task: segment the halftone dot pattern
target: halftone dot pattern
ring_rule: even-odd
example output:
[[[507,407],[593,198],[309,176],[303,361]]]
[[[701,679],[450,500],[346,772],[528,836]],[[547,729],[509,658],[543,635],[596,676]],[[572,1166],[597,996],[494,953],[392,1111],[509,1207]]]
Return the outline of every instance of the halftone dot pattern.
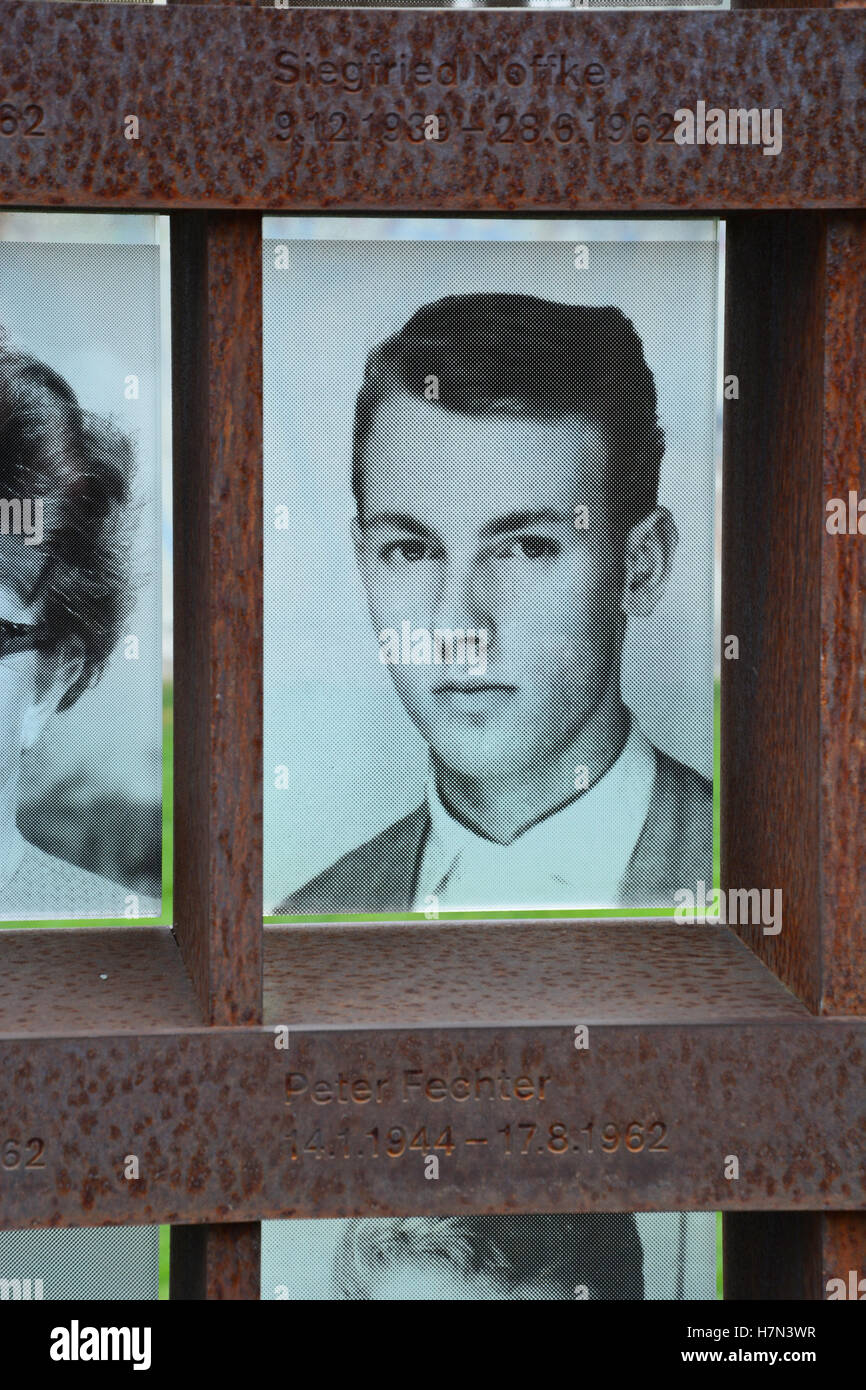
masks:
[[[704,1213],[596,1213],[562,1214],[541,1213],[263,1222],[261,1299],[334,1300],[508,1300],[633,1301],[663,1299],[715,1299],[715,1215]]]
[[[43,1229],[0,1232],[0,1295],[4,1300],[41,1297],[46,1300],[157,1300],[159,1293],[159,1227],[130,1227],[120,1228]]]
[[[293,240],[265,242],[266,765],[287,768],[293,820],[270,786],[266,791],[266,875],[277,911],[307,916],[417,911],[429,893],[445,912],[671,906],[676,892],[712,882],[713,557],[717,247],[710,241],[589,242],[586,273],[568,241]],[[488,647],[484,676],[424,657],[424,631],[484,631]],[[424,799],[429,750],[452,835],[436,859]],[[351,483],[360,509],[358,556],[364,589],[348,572]],[[290,535],[270,520],[281,503],[291,517]],[[621,654],[624,712],[612,684]],[[399,655],[382,662],[383,634]]]
[[[717,1214],[710,1212],[666,1212],[662,1213],[637,1213],[635,1218],[642,1243],[644,1257],[643,1270],[647,1298],[711,1300],[717,1298]]]
[[[0,847],[0,921],[149,917],[161,914],[161,671],[159,387],[159,258],[155,245],[0,243],[0,495],[10,506],[0,519],[0,709],[7,738],[0,760]],[[26,535],[13,508],[20,504],[30,521]]]

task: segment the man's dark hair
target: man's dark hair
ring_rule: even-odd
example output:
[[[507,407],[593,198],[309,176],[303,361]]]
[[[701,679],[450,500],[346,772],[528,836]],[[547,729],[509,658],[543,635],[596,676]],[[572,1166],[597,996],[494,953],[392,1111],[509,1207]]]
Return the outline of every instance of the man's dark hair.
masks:
[[[76,638],[84,655],[83,671],[58,704],[60,710],[69,708],[86,688],[98,680],[132,607],[131,534],[134,510],[131,494],[134,458],[132,443],[109,422],[81,409],[72,389],[55,371],[28,354],[8,349],[0,334],[0,498],[43,499],[43,544],[22,546],[21,566],[13,580],[25,602],[39,606],[39,624],[49,629],[48,654]]]
[[[338,1246],[332,1268],[335,1297],[345,1299],[372,1299],[391,1266],[410,1260],[417,1268],[444,1261],[453,1266],[455,1275],[470,1283],[481,1275],[503,1286],[503,1294],[521,1287],[534,1287],[550,1298],[574,1299],[582,1285],[591,1299],[636,1301],[644,1298],[643,1248],[632,1213],[541,1214],[462,1215],[453,1217],[369,1218],[349,1221]]]
[[[618,308],[574,306],[518,294],[486,293],[445,297],[418,310],[402,329],[370,352],[355,412],[352,485],[360,517],[364,454],[378,405],[388,394],[402,390],[424,400],[426,379],[433,375],[438,381],[438,406],[473,416],[505,415],[552,419],[579,412],[601,428],[609,451],[609,497],[612,508],[621,513],[626,530],[655,508],[665,439],[658,422],[655,384],[634,325]]]

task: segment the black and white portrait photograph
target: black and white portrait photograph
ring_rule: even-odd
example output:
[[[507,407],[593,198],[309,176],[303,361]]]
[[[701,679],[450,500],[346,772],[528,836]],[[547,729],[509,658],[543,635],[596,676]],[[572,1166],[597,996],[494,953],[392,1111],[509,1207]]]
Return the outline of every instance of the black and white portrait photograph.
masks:
[[[716,354],[719,247],[714,223],[613,223],[514,222],[491,221],[267,219],[265,247],[265,912],[300,917],[665,907],[713,874],[713,707]]]
[[[160,402],[160,253],[152,232],[157,219],[0,215],[0,715],[4,735],[0,758],[0,919],[8,921],[158,917],[161,911],[162,713]]]
[[[716,1298],[715,1214],[709,1213],[592,1213],[568,1214],[536,1213],[431,1217],[269,1221],[262,1224],[262,1300],[497,1301],[630,1301]]]

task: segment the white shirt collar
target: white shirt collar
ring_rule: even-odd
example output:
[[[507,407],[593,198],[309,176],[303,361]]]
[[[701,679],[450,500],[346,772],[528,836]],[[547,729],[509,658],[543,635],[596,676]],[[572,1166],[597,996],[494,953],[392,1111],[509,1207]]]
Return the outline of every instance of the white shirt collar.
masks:
[[[488,840],[458,822],[442,803],[432,774],[427,784],[427,799],[431,824],[422,859],[414,906],[416,911],[448,911],[591,908],[616,907],[619,887],[648,814],[656,766],[655,752],[632,718],[629,736],[620,756],[596,783],[569,805],[531,827],[507,847]]]

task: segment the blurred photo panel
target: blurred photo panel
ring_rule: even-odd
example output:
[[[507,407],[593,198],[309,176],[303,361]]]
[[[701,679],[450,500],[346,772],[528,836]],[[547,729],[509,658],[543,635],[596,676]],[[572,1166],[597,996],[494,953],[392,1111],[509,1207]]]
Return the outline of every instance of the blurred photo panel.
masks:
[[[159,918],[161,907],[162,763],[160,251],[155,218],[14,214],[0,215],[0,711],[5,739],[0,754],[0,920],[13,921]]]

